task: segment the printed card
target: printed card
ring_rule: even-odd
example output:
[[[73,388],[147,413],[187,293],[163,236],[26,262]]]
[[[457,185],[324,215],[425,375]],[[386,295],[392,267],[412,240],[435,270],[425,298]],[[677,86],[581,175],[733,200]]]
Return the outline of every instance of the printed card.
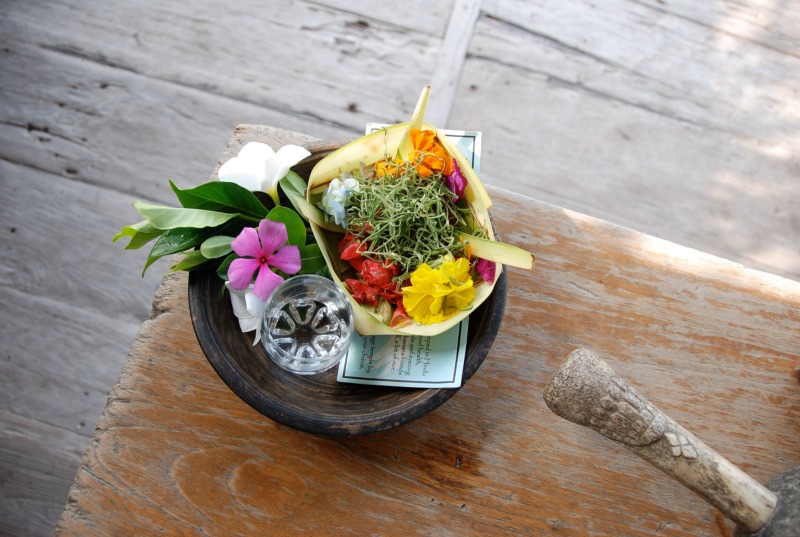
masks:
[[[346,356],[340,364],[337,379],[342,382],[415,388],[457,388],[461,386],[464,361],[466,353],[468,322],[469,318],[445,332],[435,337],[413,336],[356,336]]]

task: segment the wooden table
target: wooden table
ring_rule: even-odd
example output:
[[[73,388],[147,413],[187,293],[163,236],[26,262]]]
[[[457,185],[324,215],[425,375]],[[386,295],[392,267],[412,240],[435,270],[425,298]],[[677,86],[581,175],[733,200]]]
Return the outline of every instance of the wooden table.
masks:
[[[800,283],[763,273],[621,227],[502,190],[492,189],[494,223],[504,240],[537,253],[537,267],[532,272],[510,269],[508,301],[502,328],[484,364],[460,392],[435,411],[407,425],[371,436],[338,438],[312,436],[273,422],[241,401],[212,370],[197,342],[188,311],[186,274],[167,274],[156,294],[151,317],[142,326],[108,402],[74,482],[55,534],[66,535],[478,535],[728,535],[733,525],[695,495],[611,441],[551,414],[542,400],[543,388],[569,352],[580,345],[597,350],[622,377],[660,408],[761,482],[800,464],[800,385],[793,371],[800,363]],[[274,146],[310,140],[306,136],[264,127],[240,126],[219,161],[224,162],[248,140],[263,140]]]

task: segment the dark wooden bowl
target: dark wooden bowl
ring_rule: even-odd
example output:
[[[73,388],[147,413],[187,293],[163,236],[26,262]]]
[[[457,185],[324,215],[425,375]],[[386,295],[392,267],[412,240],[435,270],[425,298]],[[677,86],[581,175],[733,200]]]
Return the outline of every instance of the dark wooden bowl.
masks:
[[[338,383],[336,367],[321,374],[308,376],[295,375],[280,368],[267,355],[262,344],[252,345],[253,333],[241,333],[227,294],[221,292],[222,282],[213,270],[189,273],[189,303],[192,321],[200,345],[216,372],[235,393],[259,412],[281,423],[309,433],[337,436],[356,435],[377,432],[407,423],[437,408],[457,392],[457,388],[425,389],[398,388]],[[489,350],[499,329],[505,306],[507,290],[507,274],[503,271],[490,297],[470,315],[466,354],[462,385],[478,370]],[[307,146],[312,155],[293,168],[306,179],[313,165],[330,152],[341,146],[339,141]]]

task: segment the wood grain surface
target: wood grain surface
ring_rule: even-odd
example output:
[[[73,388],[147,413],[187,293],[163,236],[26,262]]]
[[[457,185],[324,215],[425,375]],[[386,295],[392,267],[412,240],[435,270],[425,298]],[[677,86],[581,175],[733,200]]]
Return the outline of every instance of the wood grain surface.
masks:
[[[611,0],[602,4],[583,0],[408,0],[400,6],[369,0],[244,0],[223,5],[216,0],[195,0],[189,9],[180,0],[0,0],[0,277],[0,340],[4,348],[0,369],[0,536],[50,536],[94,426],[140,325],[147,317],[166,262],[153,266],[141,280],[146,251],[126,251],[108,238],[139,217],[130,202],[175,203],[166,178],[186,188],[205,182],[231,131],[239,123],[267,124],[325,139],[357,136],[367,123],[407,120],[423,84],[434,84],[428,119],[443,127],[484,131],[483,182],[625,226],[796,280],[800,279],[799,163],[800,3],[753,0]]]
[[[269,420],[242,401],[216,375],[197,344],[188,311],[186,275],[167,274],[158,291],[150,319],[143,324],[82,463],[55,534],[60,535],[293,535],[305,532],[317,535],[483,535],[567,533],[571,535],[729,535],[733,526],[698,497],[609,440],[551,414],[542,400],[542,390],[567,353],[579,345],[597,350],[628,382],[673,418],[761,482],[800,464],[800,385],[792,372],[800,363],[800,284],[589,217],[492,187],[494,225],[506,241],[537,253],[535,271],[509,270],[508,304],[500,332],[482,367],[460,392],[437,410],[404,426],[373,435],[334,439],[306,434]],[[230,143],[259,137],[258,129],[243,126]]]

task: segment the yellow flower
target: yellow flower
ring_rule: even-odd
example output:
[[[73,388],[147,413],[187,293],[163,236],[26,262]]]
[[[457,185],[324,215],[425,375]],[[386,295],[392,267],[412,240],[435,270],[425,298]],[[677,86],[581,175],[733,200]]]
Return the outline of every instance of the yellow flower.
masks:
[[[470,273],[470,265],[466,258],[454,259],[449,255],[439,268],[433,269],[427,264],[420,265],[410,276],[411,285],[403,288],[403,305],[408,315],[415,321],[421,324],[433,324],[446,320],[457,313],[470,307],[475,295],[475,291]]]

